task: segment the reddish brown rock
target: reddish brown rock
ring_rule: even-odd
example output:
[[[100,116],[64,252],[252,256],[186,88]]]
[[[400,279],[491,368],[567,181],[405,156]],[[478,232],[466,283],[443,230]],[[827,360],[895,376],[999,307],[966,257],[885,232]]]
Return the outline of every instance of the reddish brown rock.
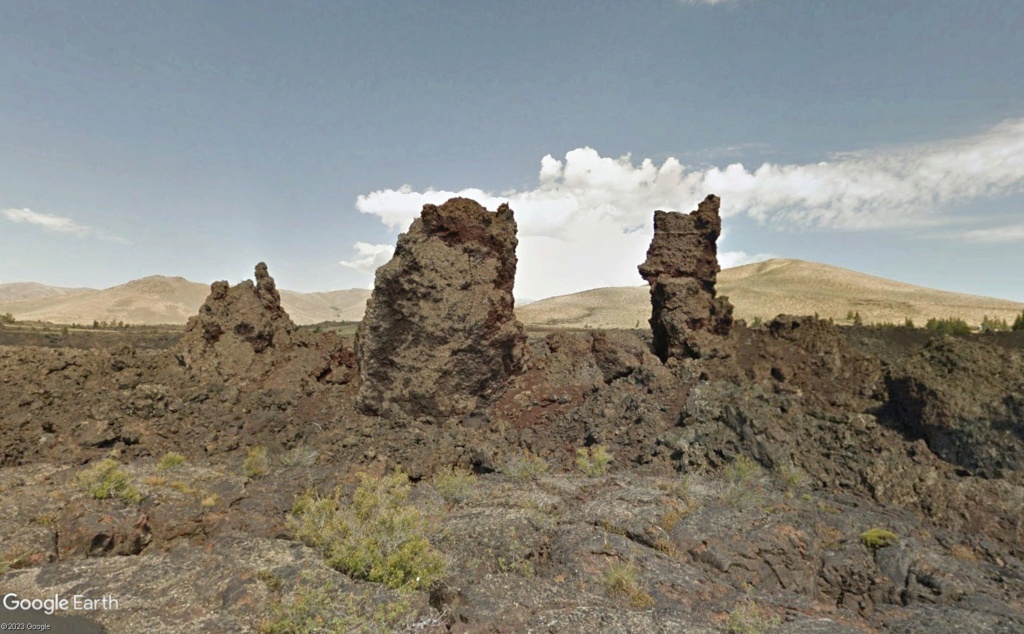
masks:
[[[393,259],[377,270],[374,290],[357,333],[356,348],[361,381],[357,406],[364,412],[398,418],[441,418],[468,413],[500,392],[508,378],[520,371],[525,349],[525,331],[514,315],[513,285],[516,269],[517,228],[512,210],[505,204],[493,213],[468,198],[453,198],[441,206],[425,205],[418,220],[399,238]]]
[[[210,294],[197,315],[191,318],[177,346],[177,355],[180,363],[198,374],[217,376],[221,381],[279,385],[308,382],[314,380],[344,383],[349,379],[348,369],[354,367],[354,356],[334,334],[324,334],[317,337],[298,329],[281,305],[279,293],[265,263],[259,262],[255,269],[256,281],[246,280],[232,287],[224,280],[213,283]]]
[[[711,194],[688,216],[677,212],[654,211],[654,236],[645,262],[638,267],[641,275],[651,285],[652,315],[650,322],[653,332],[655,352],[664,361],[671,357],[685,357],[698,358],[710,355],[719,336],[728,335],[733,322],[731,305],[726,297],[717,298],[715,288],[716,278],[719,271],[716,242],[721,232],[720,199]]]

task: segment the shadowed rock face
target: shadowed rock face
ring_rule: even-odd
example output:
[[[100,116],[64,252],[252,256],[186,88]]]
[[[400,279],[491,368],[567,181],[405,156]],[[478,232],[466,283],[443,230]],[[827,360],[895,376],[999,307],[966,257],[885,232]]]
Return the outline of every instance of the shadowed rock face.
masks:
[[[720,199],[710,194],[696,210],[687,215],[676,212],[654,211],[654,236],[645,262],[638,267],[642,277],[649,282],[651,288],[652,314],[650,322],[653,331],[655,352],[664,361],[672,357],[700,358],[709,355],[717,339],[728,334],[732,325],[732,307],[726,297],[716,298],[715,283],[719,269],[716,242],[721,232]]]
[[[512,210],[504,204],[493,214],[474,201],[456,197],[440,206],[426,205],[407,233],[400,236],[393,259],[377,270],[374,290],[357,333],[356,346],[360,380],[358,407],[366,413],[410,418],[445,417],[467,413],[499,392],[507,378],[519,372],[525,348],[525,330],[514,316],[513,286],[516,268],[516,225]]]

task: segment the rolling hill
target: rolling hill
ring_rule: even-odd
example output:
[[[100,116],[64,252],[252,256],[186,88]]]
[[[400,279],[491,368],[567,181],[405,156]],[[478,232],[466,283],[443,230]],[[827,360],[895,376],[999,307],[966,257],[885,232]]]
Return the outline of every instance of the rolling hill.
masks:
[[[717,293],[728,296],[735,308],[734,315],[749,322],[758,317],[767,320],[779,314],[818,315],[823,318],[831,317],[839,323],[848,323],[847,316],[850,311],[859,312],[864,323],[903,322],[908,317],[920,326],[931,317],[959,317],[976,326],[986,316],[1006,319],[1010,322],[1024,310],[1024,304],[1005,300],[943,291],[911,285],[828,265],[791,259],[775,259],[720,271],[718,278]],[[614,328],[645,327],[650,315],[649,286],[600,288],[538,301],[517,309],[517,314],[523,322],[534,326]]]
[[[718,276],[718,292],[729,297],[735,308],[735,316],[750,321],[758,317],[767,320],[778,314],[816,314],[846,324],[849,311],[859,312],[864,323],[893,322],[902,324],[908,316],[920,326],[930,317],[960,317],[977,326],[985,316],[1012,320],[1024,310],[1022,303],[920,287],[823,264],[790,259],[777,259],[724,270]],[[10,312],[17,320],[35,320],[62,323],[122,322],[136,324],[183,324],[198,311],[209,292],[209,286],[177,277],[151,276],[103,290],[54,288],[30,283],[0,285],[0,290],[19,285],[22,295],[36,293],[35,297],[15,301],[0,294],[0,314]],[[516,311],[519,319],[529,326],[579,328],[644,328],[650,316],[649,288],[645,286],[600,288],[519,305]],[[365,288],[305,294],[281,289],[282,303],[297,324],[360,320],[371,292]]]

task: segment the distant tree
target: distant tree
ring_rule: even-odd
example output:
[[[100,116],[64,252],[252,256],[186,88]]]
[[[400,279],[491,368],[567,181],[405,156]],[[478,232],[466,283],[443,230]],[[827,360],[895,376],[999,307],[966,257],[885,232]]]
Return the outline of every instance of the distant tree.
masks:
[[[858,311],[854,313],[853,318],[853,325],[856,326],[861,326],[863,325],[863,321],[859,313],[859,311]]]
[[[933,318],[929,319],[926,325],[926,329],[949,335],[965,335],[971,332],[970,327],[964,319],[951,317],[946,319],[939,319]]]
[[[1016,317],[1011,327],[1012,331],[1024,331],[1024,310],[1022,313]]]
[[[912,319],[906,316],[904,324],[904,327],[910,329],[914,329],[915,325]]]
[[[981,325],[981,332],[994,332],[1009,331],[1010,327],[1005,319],[989,318],[986,314],[983,318]]]
[[[15,323],[15,319],[12,314],[8,312],[0,315],[0,323],[11,324]]]

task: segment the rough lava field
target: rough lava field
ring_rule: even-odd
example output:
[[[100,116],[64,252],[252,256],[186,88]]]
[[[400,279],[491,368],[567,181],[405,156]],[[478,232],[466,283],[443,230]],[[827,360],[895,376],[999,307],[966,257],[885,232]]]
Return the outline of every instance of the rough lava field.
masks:
[[[254,282],[218,283],[179,339],[161,348],[0,346],[0,594],[26,599],[83,596],[97,602],[88,609],[46,613],[0,610],[7,622],[49,624],[54,632],[430,632],[915,633],[1024,632],[1024,332],[953,337],[900,328],[838,327],[812,317],[782,315],[755,328],[732,318],[732,305],[715,290],[720,201],[711,195],[691,214],[655,212],[655,236],[641,272],[651,285],[652,315],[649,329],[529,333],[514,319],[512,294],[517,244],[514,212],[505,205],[494,213],[465,198],[427,206],[378,273],[370,306],[354,338],[297,328],[283,308],[268,267],[257,264]],[[384,560],[363,561],[374,543],[386,549]],[[356,550],[336,546],[355,535]]]

